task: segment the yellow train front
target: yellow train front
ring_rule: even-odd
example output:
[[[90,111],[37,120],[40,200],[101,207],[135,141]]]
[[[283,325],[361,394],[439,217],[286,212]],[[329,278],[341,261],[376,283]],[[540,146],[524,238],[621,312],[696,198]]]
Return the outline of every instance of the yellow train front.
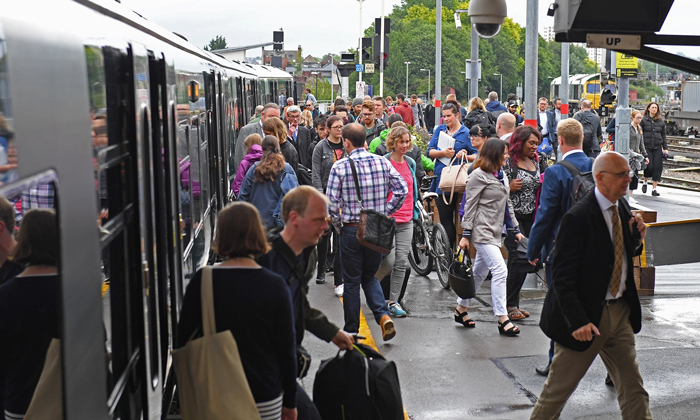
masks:
[[[605,89],[609,89],[612,94],[616,95],[616,86],[615,81],[604,76],[604,74],[601,80],[601,73],[594,74],[582,74],[570,75],[569,80],[569,111],[571,116],[580,109],[579,103],[583,99],[587,99],[591,101],[593,109],[599,109],[601,102],[601,95]],[[561,84],[562,78],[559,77],[552,80],[550,87],[550,101],[561,97]],[[605,107],[609,109],[614,109],[615,101],[611,104],[606,104]]]

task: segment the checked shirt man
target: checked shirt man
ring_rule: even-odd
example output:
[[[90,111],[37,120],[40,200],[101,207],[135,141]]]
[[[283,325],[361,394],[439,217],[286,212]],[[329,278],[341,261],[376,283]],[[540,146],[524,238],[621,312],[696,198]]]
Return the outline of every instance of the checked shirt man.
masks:
[[[380,265],[382,258],[381,254],[361,245],[356,239],[357,225],[360,219],[361,208],[356,192],[349,160],[355,162],[364,209],[371,209],[390,216],[400,208],[408,194],[408,188],[402,177],[389,161],[383,157],[369,153],[365,148],[365,129],[361,124],[353,123],[345,126],[342,131],[344,146],[349,156],[336,162],[330,170],[326,193],[330,201],[329,212],[336,226],[342,225],[340,239],[340,253],[345,284],[343,299],[345,323],[344,330],[351,333],[358,332],[360,315],[360,286],[364,291],[368,305],[372,311],[376,322],[381,326],[383,338],[386,342],[395,336],[396,331],[383,296],[381,286],[374,276]],[[390,191],[393,197],[388,199]]]

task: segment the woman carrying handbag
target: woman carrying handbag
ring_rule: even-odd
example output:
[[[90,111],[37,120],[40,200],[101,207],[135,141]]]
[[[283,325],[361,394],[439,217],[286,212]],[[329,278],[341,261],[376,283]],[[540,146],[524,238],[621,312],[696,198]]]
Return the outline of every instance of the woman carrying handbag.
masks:
[[[463,235],[458,247],[468,250],[472,243],[476,249],[476,258],[472,269],[474,275],[475,289],[478,289],[490,270],[492,275],[491,291],[494,315],[498,317],[498,330],[501,335],[514,336],[520,333],[518,327],[512,324],[507,314],[506,305],[506,289],[507,267],[500,250],[502,243],[502,235],[504,222],[508,230],[513,230],[518,241],[523,238],[518,229],[518,223],[514,215],[509,198],[509,188],[507,178],[502,168],[508,155],[506,142],[494,138],[487,141],[480,151],[480,155],[474,165],[474,170],[470,176],[465,193],[467,197],[462,225]],[[455,322],[472,329],[475,325],[474,321],[468,318],[467,308],[472,300],[459,298],[454,316]]]
[[[296,348],[291,299],[289,289],[280,276],[258,265],[253,258],[267,252],[269,248],[257,210],[250,203],[234,202],[221,211],[218,216],[215,249],[226,260],[214,267],[207,267],[197,272],[187,287],[178,328],[178,348],[174,355],[184,419],[296,420],[297,416],[296,405]],[[246,374],[242,384],[224,386],[240,375],[240,369]],[[202,297],[211,299],[213,306],[203,313]],[[212,356],[222,357],[223,362],[212,361]],[[218,335],[223,343],[213,342]]]

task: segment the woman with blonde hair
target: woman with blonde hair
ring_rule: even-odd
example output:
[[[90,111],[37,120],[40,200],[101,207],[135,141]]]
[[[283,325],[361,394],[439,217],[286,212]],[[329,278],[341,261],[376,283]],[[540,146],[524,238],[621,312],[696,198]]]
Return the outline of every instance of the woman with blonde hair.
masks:
[[[408,195],[402,206],[393,215],[396,221],[395,244],[390,253],[383,259],[375,277],[381,281],[391,271],[390,286],[390,299],[388,307],[391,315],[397,317],[405,317],[407,313],[403,309],[398,301],[406,271],[413,233],[413,219],[418,217],[415,205],[418,198],[418,190],[416,176],[416,161],[405,154],[413,148],[412,140],[407,127],[398,126],[396,122],[386,138],[386,146],[389,153],[385,156],[405,181],[408,188]],[[392,198],[390,193],[388,199]]]
[[[638,202],[632,197],[633,191],[637,189],[639,181],[638,172],[641,169],[645,169],[647,164],[649,163],[648,155],[645,147],[642,128],[640,124],[643,118],[642,112],[633,109],[631,116],[629,147],[630,152],[640,154],[644,157],[641,161],[634,159],[630,155],[630,167],[635,175],[631,179],[628,189],[629,198],[629,202],[633,204]]]
[[[247,172],[240,190],[239,200],[249,202],[257,208],[265,225],[269,229],[283,226],[281,215],[281,205],[284,195],[289,191],[299,185],[297,178],[289,163],[286,163],[280,152],[277,138],[269,134],[263,139],[262,146],[263,154],[259,162],[255,163]]]
[[[242,365],[253,397],[263,420],[292,420],[297,418],[296,401],[296,340],[294,329],[291,297],[285,282],[279,275],[257,264],[254,259],[269,251],[266,235],[256,208],[247,203],[235,202],[225,207],[218,215],[214,249],[225,260],[214,267],[207,267],[197,272],[187,287],[178,327],[178,347],[184,347],[188,341],[202,336],[201,284],[203,270],[211,269],[214,295],[215,321],[217,332],[230,331],[236,341]]]
[[[314,128],[313,127],[313,117],[311,111],[307,110],[305,110],[301,113],[300,124],[310,129]]]
[[[496,119],[489,111],[487,111],[483,102],[480,97],[474,97],[470,102],[468,112],[464,120],[464,125],[469,129],[476,124],[487,124],[495,127]]]
[[[291,167],[295,174],[298,164],[298,154],[297,150],[289,140],[287,127],[281,119],[276,117],[269,117],[263,124],[263,131],[266,136],[270,135],[276,137],[279,143],[278,149],[280,150],[284,159]]]

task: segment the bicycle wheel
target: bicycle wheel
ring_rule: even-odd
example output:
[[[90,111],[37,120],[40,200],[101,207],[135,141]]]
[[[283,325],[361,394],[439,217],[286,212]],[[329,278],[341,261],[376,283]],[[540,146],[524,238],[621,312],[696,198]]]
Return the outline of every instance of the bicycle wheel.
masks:
[[[416,274],[423,276],[427,276],[432,269],[433,263],[433,259],[428,250],[428,238],[424,229],[416,223],[414,223],[413,234],[411,245],[411,250],[408,256],[410,264]]]
[[[432,242],[434,253],[437,276],[443,288],[448,289],[450,288],[448,276],[449,270],[449,266],[451,262],[452,253],[450,249],[449,240],[447,233],[443,225],[437,222],[434,226],[432,238]]]

